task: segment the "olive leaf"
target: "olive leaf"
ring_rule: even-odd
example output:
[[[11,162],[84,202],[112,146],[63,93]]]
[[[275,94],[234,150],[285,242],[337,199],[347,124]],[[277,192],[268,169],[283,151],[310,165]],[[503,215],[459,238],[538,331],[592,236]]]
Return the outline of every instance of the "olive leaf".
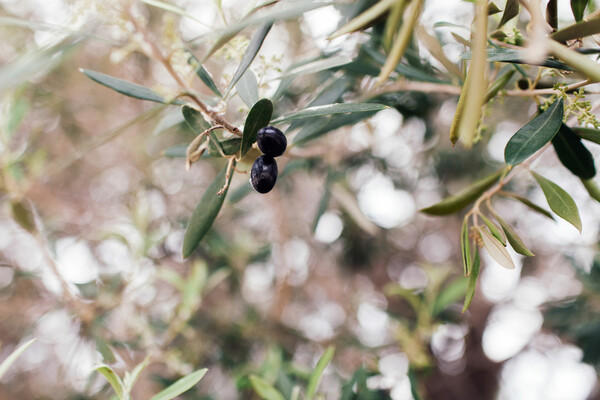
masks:
[[[271,119],[273,111],[273,103],[268,99],[261,99],[253,105],[249,112],[244,125],[243,134],[241,144],[241,156],[243,157],[250,148],[255,141],[256,143],[257,133],[259,129],[268,125]]]
[[[480,269],[480,260],[479,253],[478,249],[476,249],[471,272],[469,278],[469,282],[467,288],[464,304],[462,311],[464,313],[468,308],[474,296],[477,281]]]
[[[594,177],[596,173],[593,157],[591,153],[582,142],[581,138],[571,130],[568,126],[563,123],[558,132],[552,140],[553,146],[561,163],[575,175],[583,179],[590,179]]]
[[[532,171],[531,172],[533,176],[540,186],[551,209],[560,217],[564,219],[575,227],[581,232],[582,228],[582,224],[577,205],[570,195],[559,186],[553,182]]]
[[[583,21],[570,25],[555,32],[550,36],[555,41],[564,43],[566,41],[575,39],[582,38],[600,33],[600,22],[597,17],[587,21]]]
[[[258,88],[258,82],[256,76],[251,69],[247,69],[240,79],[238,81],[235,87],[239,96],[244,102],[248,107],[252,107],[259,99]]]
[[[508,252],[504,246],[488,231],[480,227],[476,227],[479,233],[485,247],[491,257],[503,267],[509,269],[514,269],[515,267],[514,263]]]
[[[221,152],[227,156],[230,156],[235,154],[240,150],[242,138],[232,138],[223,140],[218,142],[215,135],[214,140],[210,140],[208,150],[208,154],[213,157],[222,157]]]
[[[509,140],[505,148],[504,154],[506,163],[510,165],[517,165],[538,151],[556,135],[562,123],[563,113],[563,98],[557,100],[542,113],[537,116],[516,132]]]
[[[206,190],[199,203],[193,213],[186,230],[183,243],[183,257],[186,258],[194,251],[204,236],[212,226],[221,208],[227,193],[227,188],[221,196],[216,195],[224,185],[229,184],[233,175],[233,171],[229,177],[229,179],[226,183],[226,166],[216,177]]]
[[[336,103],[326,105],[310,107],[293,113],[282,116],[273,121],[273,123],[280,123],[286,121],[301,119],[311,118],[325,115],[345,113],[361,113],[365,112],[378,111],[389,108],[388,106],[382,104],[372,103]]]
[[[98,372],[104,376],[112,387],[116,395],[121,398],[123,394],[123,381],[115,372],[111,367],[107,365],[102,364],[95,367],[94,370]]]
[[[549,211],[542,207],[534,203],[528,199],[517,194],[512,192],[502,191],[498,193],[504,196],[510,197],[520,202],[528,207],[532,210],[536,212],[553,220],[555,220],[553,215]]]
[[[0,365],[0,380],[19,357],[38,339],[31,339],[25,343],[20,346],[10,354],[7,357]]]
[[[519,11],[519,4],[518,0],[507,0],[503,14],[499,24],[498,27],[499,28],[505,24],[507,22],[518,15]]]
[[[210,128],[210,124],[206,121],[200,112],[191,107],[184,105],[181,109],[182,114],[186,123],[191,130],[197,135],[201,134],[205,131]]]
[[[462,258],[463,262],[463,268],[465,276],[467,276],[470,274],[472,266],[472,255],[470,243],[469,233],[468,218],[464,218],[461,230],[461,238],[460,238]]]
[[[227,92],[229,93],[231,90],[246,71],[258,53],[264,41],[272,26],[273,22],[268,22],[260,26],[252,37],[249,44],[231,81]]]
[[[480,216],[488,228],[490,232],[496,239],[500,241],[503,246],[506,247],[506,236],[503,231],[496,226],[493,222],[483,215],[480,215]]]
[[[334,346],[329,346],[325,351],[318,361],[316,366],[308,381],[308,384],[306,390],[305,400],[312,400],[323,373],[328,364],[330,363],[333,357],[335,350]]]
[[[570,3],[572,11],[576,21],[580,21],[583,19],[583,15],[586,7],[589,1],[590,0],[571,0]]]
[[[490,175],[472,184],[455,195],[446,198],[440,202],[420,210],[422,212],[431,215],[446,215],[454,213],[460,210],[478,198],[481,194],[495,183],[505,172],[505,168],[503,168]]]
[[[178,380],[151,398],[150,400],[171,400],[190,389],[200,381],[204,376],[208,370],[205,368],[198,370],[191,373]]]
[[[183,104],[182,100],[176,99],[170,102],[158,93],[146,87],[102,73],[84,69],[79,70],[91,79],[100,84],[127,96],[143,100],[152,101],[165,104]]]
[[[274,387],[271,384],[261,377],[256,375],[250,375],[249,378],[250,383],[255,392],[264,400],[285,400],[282,394]]]
[[[494,212],[494,216],[502,228],[511,246],[516,252],[525,256],[534,256],[534,254],[528,249],[514,229],[507,223],[498,215]]]
[[[223,97],[218,88],[216,84],[212,78],[210,74],[195,56],[191,51],[187,51],[188,55],[188,64],[195,70],[196,74],[205,84],[211,91],[221,98]]]

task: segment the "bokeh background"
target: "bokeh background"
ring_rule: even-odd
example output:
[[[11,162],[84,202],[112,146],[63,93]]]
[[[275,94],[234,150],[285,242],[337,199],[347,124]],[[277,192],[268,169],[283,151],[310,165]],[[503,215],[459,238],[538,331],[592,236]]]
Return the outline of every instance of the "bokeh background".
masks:
[[[165,51],[174,51],[174,65],[203,96],[211,95],[176,52],[184,45],[200,55],[214,42],[219,28],[240,18],[250,6],[246,1],[183,0],[171,2],[185,10],[187,17],[141,2],[77,0],[0,0],[0,189],[3,197],[0,225],[0,360],[31,338],[37,339],[0,381],[0,399],[110,399],[112,390],[93,367],[104,362],[123,374],[150,354],[152,361],[134,388],[133,399],[147,399],[174,380],[198,368],[208,368],[207,376],[181,399],[258,399],[248,382],[248,374],[259,374],[285,392],[304,382],[328,344],[337,350],[318,390],[325,399],[339,399],[343,385],[361,366],[368,374],[369,399],[412,399],[414,387],[426,399],[591,399],[600,396],[597,371],[600,353],[600,265],[596,261],[600,207],[549,151],[533,167],[566,189],[577,202],[583,219],[582,234],[565,222],[549,220],[506,198],[494,203],[537,256],[527,259],[511,252],[518,269],[504,270],[482,250],[482,270],[473,304],[461,314],[466,280],[462,275],[459,241],[461,216],[429,218],[418,211],[502,165],[505,141],[535,112],[535,104],[524,98],[503,98],[487,110],[485,137],[471,150],[450,147],[447,134],[458,96],[407,91],[390,94],[392,107],[358,123],[342,127],[302,146],[295,146],[279,159],[280,178],[273,192],[263,196],[248,190],[247,175],[237,173],[222,212],[194,255],[184,260],[180,253],[187,220],[208,185],[226,163],[221,159],[203,159],[186,172],[184,159],[165,157],[165,149],[190,142],[194,135],[181,122],[179,107],[164,107],[120,95],[87,79],[79,67],[102,72],[170,94],[177,87],[161,64],[144,54],[144,44],[120,11],[127,7],[146,23],[147,30]],[[322,7],[274,25],[251,69],[258,77],[260,97],[274,97],[282,74],[297,62],[328,54],[356,58],[358,46],[370,40],[368,32],[327,41],[326,37],[350,16],[372,3],[363,0]],[[337,81],[345,84],[337,98],[349,101],[365,100],[374,78],[347,67],[296,76],[275,101],[275,114],[306,107],[321,89]],[[474,7],[467,1],[427,0],[421,21],[428,30],[441,21],[450,23],[436,30],[449,58],[456,61],[465,48],[451,38],[453,32],[467,37]],[[248,28],[204,64],[222,90],[226,89],[254,29]],[[512,189],[545,206],[543,194],[526,174],[514,180]],[[227,101],[225,116],[240,127],[249,109],[237,95]],[[559,1],[561,24],[573,22],[568,1]],[[521,28],[528,22],[526,13],[510,24]],[[424,50],[421,56],[441,68]],[[588,96],[594,107],[598,96]],[[588,146],[598,156],[597,145]]]

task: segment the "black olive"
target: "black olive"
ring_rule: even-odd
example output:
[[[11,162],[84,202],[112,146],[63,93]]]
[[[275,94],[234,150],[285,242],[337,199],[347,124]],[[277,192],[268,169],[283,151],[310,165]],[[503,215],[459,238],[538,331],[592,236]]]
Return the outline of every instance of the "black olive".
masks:
[[[278,171],[277,163],[273,157],[266,155],[264,155],[257,158],[254,163],[251,170],[251,176],[250,181],[253,188],[258,192],[263,194],[271,191],[275,184],[277,179]]]
[[[267,126],[258,130],[257,135],[257,144],[260,150],[266,155],[273,157],[279,156],[283,154],[287,146],[287,139],[281,130],[273,126]]]

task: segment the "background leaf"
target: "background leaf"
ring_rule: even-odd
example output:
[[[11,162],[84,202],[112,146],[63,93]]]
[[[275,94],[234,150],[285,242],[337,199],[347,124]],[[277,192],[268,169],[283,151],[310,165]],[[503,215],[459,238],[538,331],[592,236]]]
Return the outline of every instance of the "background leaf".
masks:
[[[0,381],[6,372],[13,364],[37,339],[31,339],[14,350],[0,365]]]
[[[327,366],[331,361],[333,357],[335,350],[334,346],[329,346],[321,357],[318,361],[315,369],[309,379],[306,391],[306,400],[311,400],[316,392],[317,387],[321,379],[322,374]]]
[[[532,171],[531,172],[533,176],[541,187],[551,209],[560,217],[564,219],[575,227],[581,232],[582,226],[580,215],[576,204],[570,195],[559,186],[551,181]]]
[[[236,85],[237,92],[246,105],[250,108],[258,101],[258,84],[257,79],[255,75],[250,68],[246,70],[246,71],[239,80]]]
[[[221,98],[223,97],[218,88],[216,84],[209,73],[201,63],[195,56],[195,55],[188,50],[189,59],[188,57],[188,62],[194,69],[197,75],[205,84],[211,91]]]
[[[473,265],[470,275],[465,298],[464,305],[462,311],[463,313],[467,310],[470,305],[475,293],[476,285],[480,269],[480,263],[479,252],[477,248],[474,256]]]
[[[186,230],[183,243],[183,257],[186,258],[194,251],[204,236],[212,226],[221,208],[227,193],[227,189],[220,197],[216,193],[226,184],[225,177],[227,168],[225,167],[216,177],[206,190],[199,203],[193,213]],[[233,171],[229,178],[229,182],[233,175]]]
[[[594,177],[596,173],[593,157],[591,153],[582,142],[581,138],[574,133],[568,126],[563,123],[557,133],[552,140],[552,144],[561,163],[575,175],[583,179],[590,179]]]
[[[268,99],[261,99],[253,105],[249,112],[245,122],[244,127],[241,145],[241,156],[243,157],[256,140],[256,134],[259,129],[268,125],[271,119],[273,111],[273,103]]]
[[[383,110],[390,107],[385,105],[373,103],[337,103],[327,105],[311,107],[280,117],[273,121],[273,123],[279,123],[292,120],[310,118],[331,114],[348,113],[358,113]]]
[[[519,5],[518,0],[507,0],[506,3],[502,17],[499,23],[498,28],[502,26],[507,22],[518,15],[519,11]]]
[[[205,131],[210,128],[210,124],[206,121],[200,112],[191,107],[184,105],[181,110],[183,116],[185,121],[190,129],[197,135],[201,134]]]
[[[528,199],[515,193],[501,191],[500,194],[507,196],[519,201],[534,211],[553,220],[555,220],[553,215],[549,211],[538,205],[532,202]]]
[[[259,27],[252,37],[249,44],[231,81],[227,92],[230,92],[231,90],[246,71],[258,53],[266,37],[272,26],[272,22],[263,24]]]
[[[563,70],[572,71],[573,68],[562,62],[551,58],[547,58],[538,63],[532,64],[527,61],[527,56],[524,50],[500,48],[487,49],[487,58],[488,62],[501,62],[544,66],[550,68],[554,68]],[[471,52],[465,52],[460,57],[464,59],[471,59]]]
[[[250,375],[249,378],[251,384],[256,393],[264,400],[285,400],[282,394],[264,379],[256,375]]]
[[[104,365],[100,365],[95,368],[95,370],[103,375],[107,380],[119,398],[123,397],[123,383],[121,379],[110,366]]]
[[[460,210],[464,207],[472,202],[496,182],[505,171],[505,169],[503,168],[465,188],[455,195],[445,198],[440,202],[419,211],[431,215],[446,215],[451,214]]]
[[[151,400],[170,400],[178,396],[191,388],[199,382],[203,378],[208,369],[204,368],[191,373],[188,375],[180,379],[151,398]]]
[[[172,101],[167,101],[163,96],[152,90],[146,87],[101,73],[84,69],[79,70],[91,79],[100,84],[127,96],[139,99],[157,102],[165,104],[184,104],[181,100],[176,99]]]
[[[510,165],[517,165],[538,151],[556,135],[562,123],[563,113],[563,102],[562,98],[553,103],[547,110],[537,116],[520,129],[511,137],[506,146],[504,153],[506,163]]]

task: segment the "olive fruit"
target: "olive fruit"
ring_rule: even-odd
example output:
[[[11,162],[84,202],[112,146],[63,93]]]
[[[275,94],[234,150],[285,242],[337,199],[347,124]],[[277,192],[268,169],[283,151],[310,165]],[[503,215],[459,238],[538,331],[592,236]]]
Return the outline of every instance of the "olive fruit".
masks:
[[[278,168],[275,160],[272,156],[264,155],[256,159],[251,169],[250,180],[252,187],[258,192],[264,194],[272,190],[276,182],[278,173]]]
[[[282,131],[277,128],[273,126],[267,126],[258,130],[257,135],[257,144],[259,148],[264,154],[268,156],[275,157],[279,156],[283,154],[287,146],[287,140],[285,136]]]

